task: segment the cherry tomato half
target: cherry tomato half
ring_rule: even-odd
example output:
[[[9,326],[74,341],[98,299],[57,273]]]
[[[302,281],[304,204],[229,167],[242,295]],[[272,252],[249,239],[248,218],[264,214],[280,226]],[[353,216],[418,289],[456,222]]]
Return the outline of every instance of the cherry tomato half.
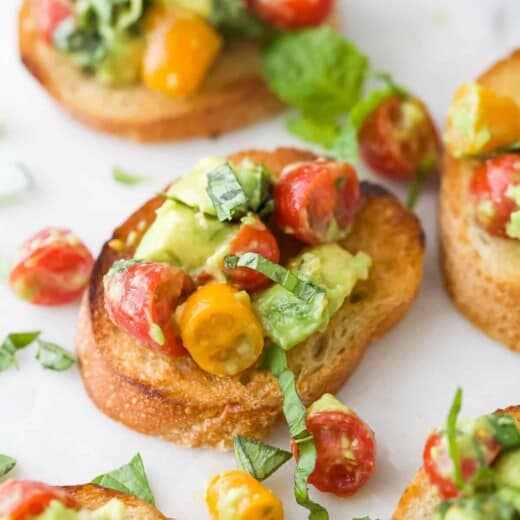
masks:
[[[295,29],[319,25],[325,20],[332,10],[333,0],[249,0],[249,4],[252,10],[260,17],[272,26],[282,29]]]
[[[254,223],[244,223],[230,243],[230,254],[237,255],[248,252],[255,252],[276,263],[280,262],[280,251],[275,237],[258,218]],[[263,275],[253,270],[246,267],[233,268],[224,272],[233,285],[243,290],[252,291],[256,290],[270,283],[269,279]]]
[[[512,212],[518,210],[516,202],[508,196],[509,187],[520,185],[520,155],[512,154],[507,154],[488,160],[474,172],[470,185],[470,192],[476,206],[476,218],[479,224],[491,234],[501,236],[507,236],[507,226]]]
[[[316,466],[308,481],[321,491],[329,492],[342,497],[351,496],[360,490],[374,473],[376,466],[376,444],[373,432],[356,414],[333,410],[326,410],[309,414],[306,422],[308,430],[313,436],[317,452]],[[293,456],[298,460],[297,444],[292,441]]]
[[[453,478],[453,464],[448,449],[447,443],[445,437],[438,433],[433,433],[427,440],[423,454],[423,467],[431,483],[437,487],[440,494],[443,499],[448,499],[456,497],[459,493]],[[493,461],[501,450],[500,444],[491,437],[480,442],[485,461],[488,464]],[[461,458],[461,468],[463,481],[468,482],[472,477],[480,465],[480,461],[476,457],[468,458]]]
[[[360,195],[357,175],[355,171],[349,164],[340,162],[320,160],[316,161],[298,164],[287,167],[282,174],[274,189],[275,207],[275,217],[278,225],[282,231],[312,245],[337,241],[346,235],[357,209]]]
[[[181,341],[175,329],[174,312],[183,294],[193,291],[193,281],[184,271],[176,267],[158,263],[131,260],[116,262],[104,277],[104,294],[105,308],[110,318],[115,325],[143,344],[172,356],[186,355]]]
[[[73,10],[70,4],[61,0],[33,0],[31,5],[32,15],[39,31],[42,36],[47,43],[52,44],[54,32],[61,22],[73,15]]]
[[[75,500],[64,491],[58,488],[41,483],[25,480],[19,480],[11,479],[0,485],[0,518],[9,518],[9,520],[27,520],[44,512],[52,501],[56,500],[64,504],[66,507],[73,508],[77,507]]]
[[[374,171],[390,178],[407,180],[412,178],[419,170],[427,165],[434,170],[440,154],[440,138],[426,107],[418,98],[404,99],[395,95],[384,100],[367,118],[361,128],[359,136],[361,154],[367,163]]]
[[[75,300],[80,296],[87,284],[94,260],[91,254],[84,244],[70,230],[55,228],[46,228],[28,239],[21,247],[15,258],[9,278],[10,286],[17,296],[34,304],[41,305],[59,305]]]

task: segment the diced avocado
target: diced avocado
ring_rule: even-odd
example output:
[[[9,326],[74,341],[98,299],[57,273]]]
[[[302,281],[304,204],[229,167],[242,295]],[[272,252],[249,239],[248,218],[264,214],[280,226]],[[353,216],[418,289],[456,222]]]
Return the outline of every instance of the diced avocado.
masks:
[[[511,213],[509,221],[506,226],[506,231],[507,235],[511,238],[520,239],[520,210],[516,210]],[[514,201],[519,209],[520,207],[520,184],[515,186],[510,186],[506,193],[507,197]]]
[[[308,408],[307,413],[309,415],[320,412],[325,411],[338,411],[343,412],[348,414],[352,414],[351,410],[332,395],[333,394],[325,393],[321,398],[316,401]]]
[[[135,258],[168,263],[185,269],[192,274],[197,274],[210,258],[221,248],[230,241],[239,229],[239,225],[220,222],[216,219],[205,215],[175,201],[168,200],[158,209],[156,219],[142,239],[135,253]]]
[[[164,5],[175,8],[176,7],[188,10],[197,14],[207,19],[211,16],[213,8],[213,0],[160,0]]]
[[[497,494],[480,494],[467,498],[460,498],[447,502],[441,503],[435,517],[435,520],[515,520],[517,517],[515,513],[515,509],[511,504],[504,500]]]
[[[254,300],[254,307],[268,337],[283,349],[288,350],[318,331],[326,328],[332,315],[340,308],[358,280],[367,278],[371,259],[364,253],[351,254],[336,244],[327,244],[309,250],[293,260],[290,265],[290,269],[302,278],[311,281],[325,289],[325,293],[319,293],[307,302],[300,299],[280,285],[276,284],[258,294]]]
[[[257,212],[270,196],[272,185],[272,179],[270,173],[264,165],[255,163],[247,157],[241,162],[233,166],[235,173],[247,197],[250,211]]]
[[[520,490],[520,449],[516,449],[511,451],[507,451],[501,455],[493,465],[493,468],[495,472],[497,481],[500,485],[512,487]]]
[[[117,499],[113,499],[96,510],[86,510],[78,511],[66,507],[60,502],[56,500],[52,501],[44,512],[37,516],[31,517],[34,520],[123,520],[125,515],[125,507],[124,503]]]

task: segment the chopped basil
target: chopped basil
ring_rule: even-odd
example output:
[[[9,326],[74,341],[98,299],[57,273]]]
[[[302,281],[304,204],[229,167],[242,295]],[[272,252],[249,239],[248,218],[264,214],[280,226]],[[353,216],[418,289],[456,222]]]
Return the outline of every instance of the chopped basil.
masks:
[[[34,184],[33,177],[28,167],[24,163],[18,162],[4,164],[2,167],[2,172],[0,176],[0,202],[10,200],[25,192],[30,190]]]
[[[410,210],[414,209],[422,189],[424,182],[431,171],[436,167],[437,161],[437,157],[433,154],[428,156],[415,174],[410,184],[407,196],[406,207]]]
[[[4,476],[12,470],[16,465],[16,461],[15,459],[11,457],[6,455],[0,454],[0,477]]]
[[[459,386],[457,390],[446,421],[446,432],[450,456],[452,460],[454,468],[454,482],[458,489],[462,489],[464,483],[462,475],[461,464],[459,453],[459,449],[457,441],[457,420],[462,404],[462,390]]]
[[[138,452],[129,463],[109,473],[98,476],[92,482],[109,489],[113,489],[119,491],[135,496],[144,500],[152,505],[155,505],[155,500],[149,485],[141,456]]]
[[[246,267],[262,274],[274,281],[299,298],[308,302],[316,295],[324,292],[324,289],[302,279],[298,277],[293,273],[282,266],[271,261],[256,253],[248,252],[239,256],[231,255],[226,256],[224,262],[225,269],[233,269],[237,267]]]
[[[61,347],[53,343],[44,341],[39,339],[38,342],[39,347],[36,356],[36,358],[43,367],[57,371],[63,371],[71,367],[76,361],[76,357],[72,354]]]
[[[32,332],[10,333],[4,340],[0,346],[0,371],[3,371],[9,368],[16,363],[16,358],[15,356],[17,351],[28,346],[40,335],[40,331],[32,331]]]
[[[263,367],[269,369],[278,379],[282,395],[284,414],[288,424],[292,439],[296,442],[299,458],[294,477],[294,492],[297,503],[310,511],[308,520],[328,520],[329,516],[327,511],[320,505],[311,500],[308,493],[308,478],[314,470],[317,456],[315,444],[311,434],[307,431],[305,423],[306,415],[306,409],[297,392],[295,375],[287,367],[286,352],[276,345],[268,350],[265,357]]]
[[[373,71],[373,76],[377,79],[381,81],[386,85],[389,90],[398,95],[403,99],[409,99],[409,94],[407,89],[397,84],[394,80],[390,73],[381,71]]]
[[[217,217],[220,221],[229,221],[240,218],[246,214],[248,209],[248,203],[246,194],[235,173],[228,162],[207,173],[207,193],[216,211]]]
[[[113,178],[116,182],[127,185],[136,185],[143,182],[147,180],[146,177],[130,173],[121,169],[115,166],[112,171]]]
[[[240,436],[233,437],[235,456],[239,468],[253,476],[257,480],[262,481],[267,478],[292,457],[291,453],[255,440]]]
[[[513,417],[507,414],[489,415],[489,421],[494,432],[494,436],[503,448],[510,449],[520,447],[520,432]]]

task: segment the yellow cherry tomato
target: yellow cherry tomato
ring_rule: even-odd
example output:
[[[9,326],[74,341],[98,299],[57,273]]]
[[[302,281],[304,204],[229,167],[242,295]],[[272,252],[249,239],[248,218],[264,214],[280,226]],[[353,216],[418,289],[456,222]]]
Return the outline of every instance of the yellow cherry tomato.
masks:
[[[183,344],[197,364],[208,373],[220,376],[233,376],[252,366],[261,354],[264,342],[262,326],[254,314],[249,297],[246,292],[238,291],[226,283],[211,283],[201,287],[188,298],[180,312],[179,323]]]
[[[502,96],[487,88],[476,83],[467,83],[457,89],[448,113],[448,119],[444,139],[449,152],[455,157],[493,152],[520,140],[520,108],[511,97]]]
[[[189,95],[196,91],[205,77],[209,69],[216,59],[222,46],[222,40],[218,33],[205,21],[200,16],[182,11],[172,11],[158,6],[150,13],[146,23],[146,45],[142,68],[142,80],[150,89],[161,92],[173,97],[180,97]]]
[[[213,520],[283,520],[284,516],[282,503],[271,490],[267,488],[248,474],[239,470],[232,470],[218,475],[210,482],[206,494],[206,501]]]

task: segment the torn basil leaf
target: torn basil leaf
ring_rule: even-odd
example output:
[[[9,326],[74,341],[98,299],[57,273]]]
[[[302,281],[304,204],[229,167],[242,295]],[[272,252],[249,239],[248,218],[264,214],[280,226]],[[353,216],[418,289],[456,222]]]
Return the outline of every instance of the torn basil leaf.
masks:
[[[16,363],[16,352],[28,346],[40,335],[40,331],[12,333],[6,337],[0,346],[0,371],[3,371],[9,368]]]
[[[207,193],[215,209],[219,221],[229,221],[243,217],[248,212],[248,202],[246,194],[235,173],[229,163],[225,163],[211,171],[207,174]]]
[[[72,354],[56,344],[38,339],[38,344],[39,346],[36,358],[41,365],[46,368],[57,371],[63,371],[71,367],[76,361],[76,357]]]
[[[452,460],[454,467],[454,482],[458,489],[462,489],[464,483],[462,475],[461,463],[459,453],[459,449],[457,441],[457,419],[461,409],[462,403],[462,389],[459,387],[456,392],[454,399],[450,408],[446,423],[446,432],[450,457]]]
[[[152,505],[155,505],[155,500],[148,482],[142,459],[138,452],[129,463],[109,473],[101,475],[92,480],[92,482],[103,487],[120,491],[138,497]]]
[[[15,459],[11,457],[6,455],[0,454],[0,477],[4,476],[12,470],[16,465],[16,461]]]
[[[136,185],[147,180],[146,177],[130,173],[121,169],[115,166],[112,171],[113,178],[116,182],[127,185]]]
[[[246,267],[262,274],[283,287],[290,292],[299,298],[307,302],[311,300],[316,295],[325,292],[322,288],[304,280],[298,277],[292,272],[280,265],[275,263],[256,253],[248,252],[239,256],[231,255],[226,256],[224,262],[225,269],[233,269],[237,267]]]
[[[259,441],[236,435],[233,439],[235,455],[239,468],[253,476],[257,480],[262,481],[267,478],[292,457],[290,452],[271,446]]]
[[[494,415],[489,415],[489,421],[494,433],[494,437],[504,449],[512,449],[520,446],[520,432],[513,417],[508,414],[498,414]]]

